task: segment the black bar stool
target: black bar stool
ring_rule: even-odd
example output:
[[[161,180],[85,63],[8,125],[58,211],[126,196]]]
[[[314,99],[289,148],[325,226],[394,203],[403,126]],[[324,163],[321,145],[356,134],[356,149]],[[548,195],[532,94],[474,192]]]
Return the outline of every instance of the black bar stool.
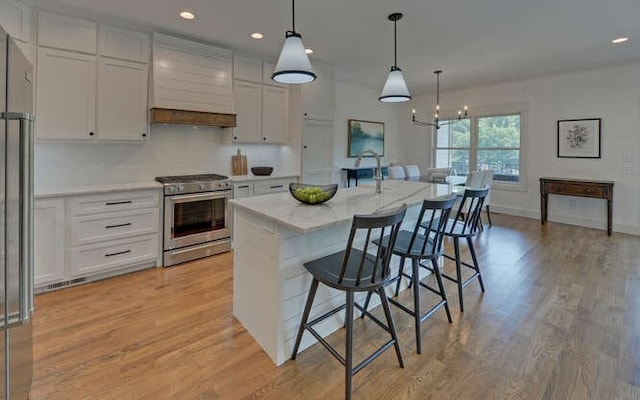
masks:
[[[456,262],[456,277],[452,277],[442,272],[442,277],[457,284],[460,306],[460,311],[464,313],[463,288],[469,285],[473,280],[477,278],[482,292],[486,291],[485,290],[472,239],[479,234],[481,230],[480,217],[484,201],[490,188],[484,187],[480,189],[465,189],[463,196],[455,216],[447,221],[446,227],[444,229],[444,236],[452,238],[454,246],[454,256],[442,254],[447,258]],[[460,239],[466,239],[467,244],[472,258],[472,264],[462,261],[460,254]],[[462,275],[462,266],[470,268],[475,272],[469,277],[464,279]]]
[[[438,258],[443,255],[443,231],[457,197],[452,197],[447,199],[437,200],[424,200],[413,231],[403,230],[399,232],[394,246],[389,244],[389,237],[385,237],[380,241],[373,241],[385,250],[392,247],[392,254],[401,257],[398,275],[389,282],[396,281],[395,296],[398,296],[402,276],[410,279],[409,287],[413,287],[413,309],[409,308],[392,298],[387,299],[393,304],[414,317],[417,353],[421,354],[422,346],[421,324],[439,309],[444,307],[449,323],[453,322],[451,316],[438,262]],[[420,287],[422,287],[440,296],[440,301],[423,314],[420,308]],[[434,272],[438,288],[433,288],[420,280],[419,272],[420,266]],[[410,259],[412,263],[412,271],[411,275],[404,273],[405,259]],[[371,295],[370,291],[365,302],[365,308],[367,308]]]
[[[304,267],[310,272],[313,278],[292,354],[291,359],[295,360],[304,331],[308,330],[333,356],[345,366],[345,399],[351,399],[352,377],[364,367],[393,345],[397,355],[400,367],[404,367],[400,348],[392,316],[383,288],[390,276],[389,263],[392,254],[379,247],[374,255],[367,252],[371,240],[376,237],[381,238],[388,234],[390,246],[394,244],[407,207],[403,205],[398,208],[368,215],[354,215],[349,238],[345,250],[305,263]],[[391,339],[372,354],[357,365],[353,367],[353,330],[354,306],[359,309],[390,334]],[[344,357],[316,332],[312,326],[345,309],[346,344]],[[310,313],[319,282],[346,293],[346,303],[308,322]],[[381,294],[383,307],[387,321],[386,325],[368,312],[354,301],[354,293],[375,291]],[[354,241],[358,241],[365,237],[362,249],[354,248]]]

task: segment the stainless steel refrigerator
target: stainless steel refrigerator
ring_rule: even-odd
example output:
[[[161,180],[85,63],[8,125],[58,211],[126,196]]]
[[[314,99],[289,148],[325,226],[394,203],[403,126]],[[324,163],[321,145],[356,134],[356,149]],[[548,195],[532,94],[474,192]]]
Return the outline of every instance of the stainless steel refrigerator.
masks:
[[[0,26],[0,246],[0,322],[0,400],[22,400],[28,398],[33,374],[32,324],[31,317],[33,310],[33,239],[33,182],[32,85],[32,68],[15,43]]]

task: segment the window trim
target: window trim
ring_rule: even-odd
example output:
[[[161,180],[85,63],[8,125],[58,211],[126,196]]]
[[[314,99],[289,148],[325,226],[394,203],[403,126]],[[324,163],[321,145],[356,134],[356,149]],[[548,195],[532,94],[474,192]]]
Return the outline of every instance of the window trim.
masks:
[[[470,159],[477,163],[477,154],[479,149],[477,145],[478,139],[478,119],[485,117],[493,117],[520,114],[520,148],[494,148],[497,150],[519,150],[519,182],[513,182],[493,181],[492,188],[503,190],[518,191],[527,191],[526,158],[526,154],[528,131],[528,103],[514,103],[510,104],[469,107],[472,114],[470,124],[470,134],[469,155]],[[431,138],[431,166],[435,165],[437,150],[442,149],[461,150],[466,148],[441,148],[437,147],[437,132],[433,127]],[[441,120],[456,119],[456,113],[445,113]],[[480,150],[492,150],[493,148],[483,148]]]

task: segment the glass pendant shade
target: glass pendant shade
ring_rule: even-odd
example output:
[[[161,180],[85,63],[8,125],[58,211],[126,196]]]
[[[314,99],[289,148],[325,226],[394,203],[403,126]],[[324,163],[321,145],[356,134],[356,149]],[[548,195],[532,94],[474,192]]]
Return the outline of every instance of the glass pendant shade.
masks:
[[[276,82],[288,84],[302,84],[314,81],[316,77],[308,57],[305,50],[301,35],[295,32],[288,31],[286,34],[286,39],[283,46],[274,71],[271,78]]]
[[[379,101],[384,102],[402,102],[410,100],[412,99],[401,70],[394,66],[390,71],[379,98]]]

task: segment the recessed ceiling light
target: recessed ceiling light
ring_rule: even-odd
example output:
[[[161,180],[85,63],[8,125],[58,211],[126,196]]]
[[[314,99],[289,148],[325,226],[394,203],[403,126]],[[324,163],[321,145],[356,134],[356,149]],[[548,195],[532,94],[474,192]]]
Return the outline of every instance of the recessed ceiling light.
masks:
[[[307,54],[311,54],[315,51],[311,48],[305,48],[305,53]]]
[[[261,33],[259,32],[255,32],[251,34],[251,37],[255,39],[260,39],[264,38],[264,35]]]
[[[627,37],[621,37],[614,39],[610,42],[613,44],[620,44],[628,41],[630,39]]]
[[[192,20],[195,18],[195,14],[191,11],[187,10],[181,10],[179,14],[181,18],[185,19],[186,20]]]

